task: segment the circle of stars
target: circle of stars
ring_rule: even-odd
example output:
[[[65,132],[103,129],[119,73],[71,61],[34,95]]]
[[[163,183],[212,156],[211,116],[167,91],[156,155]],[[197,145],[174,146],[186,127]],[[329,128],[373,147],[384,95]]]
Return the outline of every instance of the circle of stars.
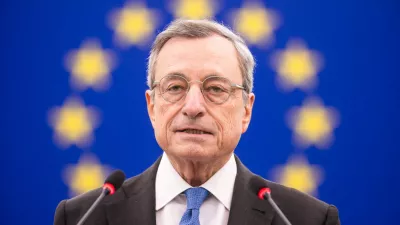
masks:
[[[71,86],[80,91],[90,88],[96,90],[106,90],[111,84],[111,74],[116,65],[116,57],[112,51],[102,48],[99,41],[91,39],[83,42],[79,49],[70,51],[65,58],[65,65],[70,74]],[[307,48],[304,41],[297,39],[288,42],[286,49],[275,51],[270,59],[272,68],[276,71],[276,80],[279,87],[285,90],[292,90],[296,88],[304,91],[314,88],[317,83],[317,75],[322,67],[322,58],[319,52]],[[90,146],[94,138],[94,131],[99,125],[99,112],[93,107],[85,105],[82,100],[76,97],[69,97],[62,106],[52,108],[49,113],[50,124],[54,131],[54,142],[64,149],[72,145],[82,148]],[[313,145],[319,148],[327,148],[333,140],[333,131],[338,125],[338,113],[331,107],[325,107],[318,98],[309,98],[304,101],[303,106],[290,109],[287,115],[287,124],[293,131],[294,145],[306,148]],[[114,34],[114,44],[123,48],[135,46],[139,48],[148,47],[155,31],[161,23],[161,15],[159,11],[149,8],[143,3],[128,1],[122,8],[111,10],[108,16],[107,21]],[[262,48],[272,45],[274,41],[274,33],[280,25],[278,13],[271,9],[265,7],[263,3],[256,1],[244,1],[241,8],[230,10],[229,19],[232,26],[250,45]],[[291,156],[286,164],[275,168],[274,178],[281,183],[310,194],[316,194],[318,185],[322,183],[322,169],[315,165],[309,164],[305,156]],[[94,154],[85,154],[81,156],[78,163],[69,165],[64,169],[64,180],[69,186],[71,195],[76,195],[101,186],[110,168],[101,164]],[[200,19],[212,19],[221,6],[214,1],[208,0],[174,0],[167,6],[175,18]]]

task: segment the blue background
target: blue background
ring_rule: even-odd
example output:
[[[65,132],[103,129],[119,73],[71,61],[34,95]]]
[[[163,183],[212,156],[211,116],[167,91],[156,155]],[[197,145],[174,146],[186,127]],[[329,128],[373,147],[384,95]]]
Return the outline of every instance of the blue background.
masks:
[[[400,187],[398,153],[399,107],[398,75],[400,7],[397,1],[359,0],[350,1],[344,0],[329,1],[307,0],[271,0],[266,2],[266,6],[279,12],[283,19],[282,24],[275,32],[276,42],[269,48],[263,50],[252,45],[251,49],[258,61],[255,77],[255,93],[257,97],[250,129],[242,138],[236,152],[242,160],[252,171],[270,179],[269,172],[276,165],[284,164],[292,153],[304,152],[310,163],[320,165],[324,170],[324,181],[318,188],[318,198],[338,206],[343,224],[396,224],[395,216],[400,212],[398,191]],[[124,170],[128,176],[136,175],[152,164],[161,153],[154,139],[152,128],[147,116],[144,97],[148,49],[131,48],[124,50],[116,47],[112,40],[113,32],[107,24],[106,17],[111,9],[122,7],[125,1],[83,0],[53,1],[48,0],[24,1],[13,0],[0,2],[1,92],[0,132],[1,142],[1,197],[2,201],[0,213],[2,224],[52,224],[55,207],[61,199],[68,198],[68,186],[63,182],[61,174],[67,164],[75,163],[84,152],[93,152],[102,163]],[[275,85],[276,74],[266,61],[274,49],[282,49],[293,36],[305,40],[309,47],[322,53],[326,65],[318,75],[319,84],[312,92],[297,91],[281,92]],[[291,107],[300,106],[304,99],[311,95],[320,97],[326,105],[335,107],[340,114],[340,125],[334,132],[335,140],[329,150],[321,150],[311,147],[304,151],[297,149],[291,141],[292,131],[285,123],[284,116]],[[118,56],[118,65],[112,75],[112,85],[108,91],[96,92],[91,89],[79,93],[72,89],[69,82],[70,75],[63,65],[64,56],[69,50],[78,48],[83,40],[91,37],[98,38],[104,48],[111,48]],[[87,105],[93,105],[101,109],[102,119],[101,125],[94,133],[96,139],[89,150],[72,147],[62,151],[52,140],[53,131],[46,121],[49,108],[62,105],[67,96],[76,95],[82,98]],[[163,10],[163,21],[158,31],[174,17],[165,10],[166,1],[148,1],[146,6]],[[240,8],[242,1],[221,1],[222,8],[216,15],[217,20],[225,20],[226,13],[232,8]]]

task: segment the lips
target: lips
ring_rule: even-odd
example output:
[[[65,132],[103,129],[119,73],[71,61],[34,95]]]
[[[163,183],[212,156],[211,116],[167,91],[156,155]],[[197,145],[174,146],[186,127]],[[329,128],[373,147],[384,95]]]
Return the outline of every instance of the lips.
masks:
[[[191,134],[199,134],[197,135],[206,134],[212,134],[212,133],[207,131],[203,129],[193,128],[182,128],[184,129],[180,129],[176,131],[179,132]]]

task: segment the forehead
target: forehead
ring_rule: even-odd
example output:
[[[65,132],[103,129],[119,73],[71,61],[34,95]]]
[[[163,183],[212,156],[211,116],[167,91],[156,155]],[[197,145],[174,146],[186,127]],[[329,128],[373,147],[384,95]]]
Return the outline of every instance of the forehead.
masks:
[[[196,79],[200,80],[210,75],[219,75],[230,79],[235,82],[240,82],[242,81],[236,49],[230,41],[225,38],[218,35],[213,35],[213,36],[201,38],[192,38],[176,37],[169,40],[163,47],[159,53],[155,67],[155,80],[158,80],[167,75],[176,73],[183,74],[190,79]]]

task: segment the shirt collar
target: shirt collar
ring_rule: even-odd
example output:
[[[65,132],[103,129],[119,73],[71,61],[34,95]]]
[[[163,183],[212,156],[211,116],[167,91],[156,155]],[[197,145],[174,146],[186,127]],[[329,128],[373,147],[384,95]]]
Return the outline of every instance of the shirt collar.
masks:
[[[183,192],[187,189],[192,187],[176,172],[169,160],[167,156],[164,152],[160,163],[158,169],[156,177],[155,187],[156,195],[156,211],[162,208],[177,196]],[[206,182],[201,186],[208,190],[215,197],[229,210],[231,205],[233,189],[237,171],[236,164],[233,153],[230,158],[226,164],[218,171]]]
[[[208,190],[211,193],[224,205],[226,209],[230,210],[234,185],[235,180],[237,172],[237,168],[235,160],[233,154],[232,154],[230,158],[226,164],[218,171],[207,181],[201,186]]]
[[[156,196],[156,210],[158,210],[165,206],[169,202],[175,198],[178,195],[187,189],[191,187],[176,171],[173,167],[169,160],[167,156],[164,151],[161,159],[156,176],[155,186]]]

